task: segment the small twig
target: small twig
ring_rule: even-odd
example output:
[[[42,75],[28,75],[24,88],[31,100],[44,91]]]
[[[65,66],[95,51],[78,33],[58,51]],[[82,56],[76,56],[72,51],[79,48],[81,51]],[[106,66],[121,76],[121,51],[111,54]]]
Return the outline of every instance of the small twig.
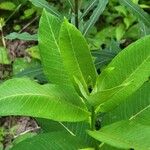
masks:
[[[35,127],[37,128],[29,129],[23,132],[18,135],[16,135],[15,134],[14,139],[20,136],[30,132],[35,132],[41,129],[40,127]]]
[[[1,36],[3,47],[7,48],[6,47],[6,45],[5,38],[3,33],[3,29],[1,29]]]
[[[20,8],[22,5],[21,3],[19,6],[18,4],[18,6],[14,11],[7,19],[5,22],[6,23],[13,17]]]
[[[95,111],[94,107],[91,107],[91,130],[95,130]]]
[[[37,16],[33,19],[22,28],[18,33],[21,33],[22,32],[33,23],[40,17],[38,16]]]

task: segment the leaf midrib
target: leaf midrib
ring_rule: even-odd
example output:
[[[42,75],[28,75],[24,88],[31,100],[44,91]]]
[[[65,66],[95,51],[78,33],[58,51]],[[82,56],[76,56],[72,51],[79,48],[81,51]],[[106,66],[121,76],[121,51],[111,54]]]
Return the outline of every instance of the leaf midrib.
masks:
[[[54,34],[52,28],[52,27],[47,15],[45,15],[46,17],[47,23],[48,21],[48,26],[51,32],[52,36],[52,37],[54,40],[54,42],[60,54],[60,49]]]
[[[78,69],[81,75],[85,85],[87,86],[87,84],[84,77],[82,72],[80,68],[80,66],[78,62],[78,60],[76,56],[75,50],[73,44],[72,37],[68,28],[66,28],[67,30],[70,41],[71,46],[73,51],[73,53],[76,63],[78,67]]]
[[[150,108],[150,103],[149,105],[145,107],[141,110],[136,113],[136,114],[129,118],[131,119],[128,120],[133,120],[134,119],[146,110]]]
[[[7,99],[9,100],[13,98],[13,97],[17,97],[22,96],[22,97],[27,96],[35,96],[44,97],[52,100],[49,101],[57,102],[59,101],[53,100],[50,98],[54,98],[57,96],[53,96],[42,94],[38,94],[28,93],[26,94],[17,94],[6,96],[4,97],[6,98],[0,98],[0,102],[4,100],[8,100]],[[86,113],[90,113],[80,107],[71,103],[68,102],[64,100],[63,103],[64,104],[66,104],[73,107],[78,109]],[[59,97],[57,98],[61,100],[61,98]]]
[[[126,139],[126,142],[125,140],[121,140],[121,139],[113,135],[116,135],[114,134],[110,133],[112,134],[106,133],[105,133],[102,131],[100,131],[100,135],[101,134],[106,137],[109,137],[109,139],[113,139],[113,141],[116,141],[116,138],[118,142],[119,140],[119,142],[127,144],[127,145],[134,145],[134,146],[135,150],[137,147],[138,149],[139,150],[140,147],[138,147],[140,146],[134,143],[134,144],[133,143],[129,141],[128,143]],[[144,125],[141,125],[140,123],[140,125],[144,127]],[[98,132],[97,130],[96,132]],[[141,148],[143,148],[142,146]]]

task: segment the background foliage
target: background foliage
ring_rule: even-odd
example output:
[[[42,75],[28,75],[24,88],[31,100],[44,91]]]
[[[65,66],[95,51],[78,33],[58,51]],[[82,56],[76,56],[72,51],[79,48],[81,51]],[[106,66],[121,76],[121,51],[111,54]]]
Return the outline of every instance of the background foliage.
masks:
[[[36,128],[17,134],[17,126],[12,123],[6,126],[4,125],[7,120],[1,123],[0,134],[0,149],[25,150],[34,149],[66,149],[70,150],[81,149],[90,150],[94,149],[107,150],[127,149],[144,150],[149,150],[150,136],[150,125],[149,112],[150,97],[149,93],[150,59],[150,2],[146,0],[68,0],[16,0],[11,1],[1,0],[0,5],[0,77],[1,81],[0,90],[0,115],[4,120],[4,116],[28,116],[33,117],[36,123]]]

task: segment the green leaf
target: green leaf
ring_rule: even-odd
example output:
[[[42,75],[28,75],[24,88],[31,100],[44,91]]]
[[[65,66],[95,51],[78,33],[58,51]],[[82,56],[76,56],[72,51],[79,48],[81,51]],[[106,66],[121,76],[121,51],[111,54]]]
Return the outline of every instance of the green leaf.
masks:
[[[150,15],[147,14],[144,10],[140,8],[140,6],[134,3],[130,0],[119,0],[120,3],[124,6],[125,6],[136,16],[144,23],[149,27],[150,25]]]
[[[33,58],[40,60],[40,57],[39,50],[38,46],[33,46],[31,47],[26,49],[27,53]]]
[[[74,4],[72,0],[66,0],[67,2],[70,6],[73,11],[74,9]]]
[[[90,0],[92,1],[88,2],[88,4],[85,8],[83,13],[80,18],[81,20],[88,14],[91,9],[93,9],[93,8],[98,2],[98,0]]]
[[[96,75],[97,77],[96,71],[90,52],[88,45],[86,42],[86,41],[80,32],[71,24],[66,20],[65,19],[61,27],[60,34],[59,42],[61,53],[61,55],[63,59],[64,65],[69,74],[72,81],[74,82],[74,77],[77,77],[75,78],[80,79],[80,81],[86,90],[87,92],[89,86],[93,87],[95,85],[96,79]]]
[[[115,109],[111,111],[104,115],[103,119],[102,120],[102,125],[107,125],[113,123],[117,121],[128,119],[130,118],[139,112],[147,107],[150,103],[150,93],[149,91],[150,87],[150,83],[148,82],[146,82],[143,86],[129,97]]]
[[[61,21],[56,17],[50,14],[44,10],[42,16],[40,20],[39,31],[38,36],[39,44],[39,48],[41,59],[44,69],[46,75],[49,81],[55,84],[57,84],[67,86],[72,86],[72,84],[69,78],[69,76],[66,70],[65,70],[63,62],[61,56],[60,49],[58,43],[59,32],[61,24]]]
[[[93,137],[98,140],[106,143],[116,147],[121,148],[127,149],[132,148],[138,150],[142,150],[140,149],[147,150],[148,150],[149,145],[150,141],[150,128],[149,126],[145,126],[140,124],[131,123],[127,121],[123,121],[116,123],[112,125],[108,126],[104,128],[99,131],[89,132],[89,134]]]
[[[93,11],[93,13],[90,18],[85,24],[84,30],[83,34],[86,35],[88,32],[94,25],[99,18],[101,14],[102,14],[105,9],[106,6],[108,2],[108,0],[99,0],[99,2],[96,9]]]
[[[0,64],[10,64],[9,57],[8,59],[7,49],[3,47],[0,47]]]
[[[142,22],[140,22],[140,27],[141,35],[142,37],[150,34],[150,28],[147,26]]]
[[[113,147],[107,144],[102,143],[99,147],[100,147],[100,150],[125,150],[125,149],[120,149],[119,147],[119,149],[115,147]],[[126,150],[129,150],[127,148]]]
[[[107,90],[118,86],[130,83],[129,86],[125,86],[121,89],[116,92],[113,96],[104,103],[99,106],[100,107],[100,111],[105,112],[110,110],[117,106],[130,95],[141,87],[145,81],[147,81],[150,74],[150,67],[149,69],[150,63],[150,53],[149,49],[150,45],[150,36],[145,36],[145,37],[137,41],[126,48],[116,56],[113,60],[108,66],[106,70],[104,70],[98,78],[97,83],[96,89],[99,91]]]
[[[148,105],[146,106],[148,107],[143,108],[143,109],[132,116],[129,120],[134,122],[137,123],[150,127],[150,116],[149,118],[150,114],[150,104]],[[150,134],[149,135],[150,137]]]
[[[9,1],[5,1],[7,2],[1,2],[0,5],[0,9],[5,10],[11,11],[15,10],[16,6],[13,2]]]
[[[33,137],[37,135],[37,133],[33,132],[26,132],[28,133],[21,134],[16,136],[12,143],[12,145],[15,145],[23,141]]]
[[[100,129],[100,131],[89,132],[90,135],[96,139],[108,144],[115,146],[119,148],[124,148],[128,149],[130,148],[138,150],[144,149],[145,150],[149,150],[150,134],[150,95],[149,91],[150,87],[150,83],[148,82],[147,82],[136,92],[121,105],[120,104],[119,108],[114,111],[111,112],[103,118],[106,123],[105,119],[107,119],[107,124],[109,124],[115,121],[126,119],[126,121],[121,121],[104,127]]]
[[[43,8],[45,9],[52,14],[58,17],[61,17],[61,14],[53,7],[46,1],[44,0],[28,0],[32,2],[31,3],[37,7],[44,9]]]
[[[43,86],[36,83],[28,79],[13,79],[7,81],[3,84],[0,87],[0,116],[15,115],[31,116],[36,117],[51,119],[58,121],[67,121],[74,122],[81,121],[87,119],[88,119],[89,115],[82,101],[74,91],[68,88],[55,86],[56,85],[50,85],[48,84]]]
[[[121,121],[108,126],[104,127],[99,131],[88,131],[89,134],[96,139],[103,142],[119,148],[129,149],[130,148],[138,150],[144,149],[142,150],[147,150],[149,149],[150,137],[150,117],[149,119],[150,111],[150,105],[136,114],[131,118],[127,121]]]
[[[13,147],[11,150],[33,150],[31,149],[38,150],[70,150],[75,150],[80,149],[86,147],[86,144],[83,143],[81,139],[76,138],[76,137],[69,134],[65,132],[49,132],[51,133],[41,134],[37,135],[37,136],[26,140]]]
[[[117,28],[116,26],[116,37],[117,41],[120,41],[123,37],[125,33],[126,30],[124,24],[120,24]]]
[[[32,35],[26,32],[22,33],[18,33],[14,32],[12,33],[11,33],[5,37],[6,39],[13,40],[17,39],[27,41],[37,41],[37,34]]]
[[[113,88],[102,91],[96,92],[91,94],[88,98],[89,99],[87,99],[90,104],[96,106],[97,105],[101,105],[99,104],[103,103],[109,99],[111,99],[111,98],[115,93],[116,95],[116,91],[117,92],[123,88],[129,85],[130,83],[122,85],[121,85]]]
[[[44,133],[58,131],[65,131],[71,134],[72,135],[76,136],[77,138],[82,139],[82,141],[88,145],[86,146],[92,147],[95,143],[93,139],[86,133],[87,132],[85,131],[90,129],[90,123],[86,121],[82,122],[68,123],[70,122],[56,122],[51,120],[43,119],[39,118],[41,119],[37,119],[38,125],[40,125],[41,128]]]
[[[149,117],[150,113],[150,95],[149,91],[150,87],[150,83],[148,82],[146,82],[140,89],[131,96],[128,98],[127,98],[125,102],[121,104],[118,108],[112,111],[105,115],[102,121],[103,126],[104,125],[108,125],[117,121],[125,119],[129,119],[134,122],[136,122],[136,124],[140,124],[148,126],[150,125],[150,121]],[[130,136],[133,135],[131,132],[127,131],[130,135]],[[141,129],[142,133],[144,130]],[[127,136],[126,139],[128,139]],[[144,140],[143,144],[145,142]],[[107,146],[106,149],[108,149]],[[116,132],[115,130],[114,133]],[[143,149],[145,148],[140,148]],[[125,124],[124,126],[126,126]],[[138,132],[140,132],[139,130]],[[111,133],[113,133],[112,131]],[[136,129],[136,126],[135,127]],[[117,140],[116,141],[117,143]],[[126,140],[125,141],[126,143]],[[135,143],[136,145],[136,142]]]

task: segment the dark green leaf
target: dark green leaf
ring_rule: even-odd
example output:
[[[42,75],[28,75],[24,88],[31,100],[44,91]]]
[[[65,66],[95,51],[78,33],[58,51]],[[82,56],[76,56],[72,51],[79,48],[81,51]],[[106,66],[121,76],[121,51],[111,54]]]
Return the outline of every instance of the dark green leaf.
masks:
[[[106,6],[108,2],[108,0],[99,0],[99,2],[96,9],[94,11],[90,18],[86,23],[84,27],[84,31],[83,33],[85,36],[88,32],[94,25],[99,18],[100,16],[103,12],[104,11]]]
[[[76,137],[69,134],[65,132],[52,132],[44,134],[37,135],[37,136],[26,140],[22,142],[17,145],[14,146],[11,150],[43,150],[75,150],[80,149],[86,147],[86,144],[83,143],[81,139],[76,138]]]
[[[53,7],[45,0],[30,0],[33,4],[34,5],[37,7],[44,9],[45,9],[52,14],[58,17],[59,17],[62,15]]]
[[[134,3],[130,0],[119,0],[122,5],[125,6],[136,16],[144,23],[149,27],[150,25],[150,15],[145,12],[144,10],[140,8],[140,6]]]

